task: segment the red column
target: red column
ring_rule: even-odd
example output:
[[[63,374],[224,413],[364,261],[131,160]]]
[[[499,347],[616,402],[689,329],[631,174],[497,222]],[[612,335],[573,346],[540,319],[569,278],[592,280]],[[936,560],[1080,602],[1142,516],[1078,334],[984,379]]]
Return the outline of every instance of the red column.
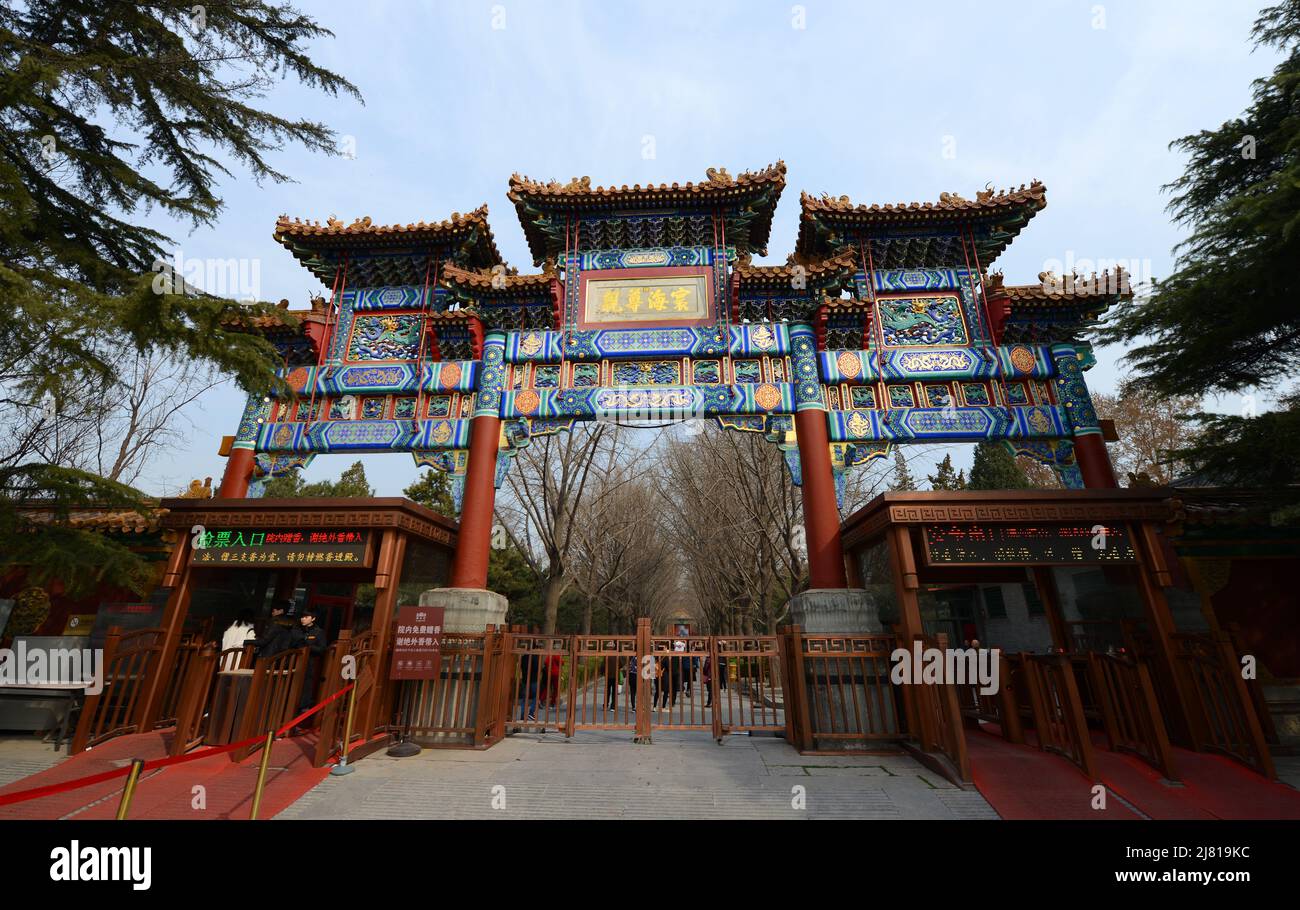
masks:
[[[1085,488],[1110,489],[1119,487],[1103,437],[1100,433],[1088,433],[1074,437],[1074,451]]]
[[[484,415],[473,418],[456,554],[451,575],[450,586],[455,588],[486,589],[495,493],[495,474],[501,421],[499,417]]]
[[[801,466],[801,485],[810,574],[810,587],[814,589],[843,589],[848,587],[840,531],[840,522],[830,455],[826,411],[806,409],[796,412],[795,423]]]
[[[234,448],[228,457],[217,498],[246,498],[254,466],[254,453],[252,449],[244,448]]]

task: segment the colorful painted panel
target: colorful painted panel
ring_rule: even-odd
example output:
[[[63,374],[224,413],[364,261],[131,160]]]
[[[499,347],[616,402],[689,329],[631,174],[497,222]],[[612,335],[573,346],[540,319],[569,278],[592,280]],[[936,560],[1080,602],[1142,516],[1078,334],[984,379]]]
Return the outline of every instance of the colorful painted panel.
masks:
[[[1005,400],[1008,405],[1026,405],[1030,403],[1030,397],[1027,389],[1025,385],[1021,383],[1005,383],[1004,388]]]
[[[432,396],[427,401],[427,416],[432,417],[446,417],[450,416],[451,402],[451,396]]]
[[[756,383],[762,380],[761,363],[757,360],[738,360],[733,362],[733,371],[735,383]]]
[[[969,340],[958,297],[953,295],[940,295],[879,300],[880,322],[886,346],[907,347],[968,344]]]
[[[931,385],[924,386],[927,403],[929,407],[946,407],[953,404],[953,400],[951,390],[948,385]]]
[[[300,401],[297,406],[294,420],[303,421],[315,420],[319,418],[321,411],[322,402],[318,400],[314,402],[308,401]]]
[[[420,317],[414,314],[358,315],[354,321],[346,358],[351,361],[374,360],[411,360],[417,358],[420,341]]]
[[[615,385],[671,385],[680,383],[681,364],[676,361],[657,361],[653,362],[635,362],[617,363],[613,365],[613,381]]]
[[[961,387],[963,396],[967,405],[985,406],[990,404],[989,390],[983,383],[963,383]]]
[[[876,408],[876,398],[874,388],[857,386],[850,388],[850,404],[853,409],[859,409],[868,410]]]
[[[892,270],[876,270],[874,274],[876,291],[883,293],[905,291],[957,289],[965,274],[964,270],[950,269],[924,268],[924,269]],[[854,280],[865,286],[863,273],[858,273]]]
[[[600,384],[600,364],[581,363],[572,365],[572,386],[579,387],[596,386]]]
[[[362,404],[361,415],[363,419],[380,419],[384,417],[386,398],[366,398],[362,400]]]
[[[889,401],[889,406],[893,408],[906,407],[914,407],[916,404],[913,389],[910,385],[892,385],[888,387]]]
[[[394,407],[394,418],[399,419],[410,419],[414,417],[416,412],[416,399],[412,397],[402,397],[395,399]]]
[[[671,247],[606,251],[582,254],[580,262],[583,269],[611,269],[706,265],[713,260],[713,251],[706,247]]]
[[[560,381],[560,367],[557,365],[539,365],[535,367],[533,386],[540,388],[555,388],[559,387]]]
[[[693,381],[697,384],[716,384],[721,382],[721,361],[698,361],[693,364]]]

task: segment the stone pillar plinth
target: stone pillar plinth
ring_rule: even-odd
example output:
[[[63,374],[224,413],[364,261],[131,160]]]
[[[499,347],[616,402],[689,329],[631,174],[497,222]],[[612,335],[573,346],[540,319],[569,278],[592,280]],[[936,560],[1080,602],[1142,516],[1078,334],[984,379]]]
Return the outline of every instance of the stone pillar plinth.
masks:
[[[505,596],[488,590],[467,588],[438,588],[422,592],[418,604],[423,607],[441,607],[444,611],[444,632],[484,632],[488,626],[504,624],[509,600]]]
[[[800,625],[805,633],[812,634],[862,633],[882,633],[884,629],[880,621],[875,600],[866,590],[847,588],[811,589],[795,595],[789,602],[791,623]]]

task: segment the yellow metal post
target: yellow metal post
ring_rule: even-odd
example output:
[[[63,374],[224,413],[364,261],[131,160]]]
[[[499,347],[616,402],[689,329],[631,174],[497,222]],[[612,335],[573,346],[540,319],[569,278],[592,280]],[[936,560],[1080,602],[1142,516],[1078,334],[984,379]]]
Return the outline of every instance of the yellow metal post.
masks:
[[[132,759],[131,767],[117,812],[116,819],[121,820],[127,819],[131,802],[145,763],[143,759]]]
[[[263,754],[261,758],[250,818],[250,820],[256,820],[258,816],[275,735],[274,731],[268,731],[263,747]]]
[[[345,733],[343,741],[340,762],[329,772],[333,776],[339,776],[351,773],[354,769],[348,764],[348,757],[353,721],[353,715],[358,682],[355,679],[349,692],[346,718],[345,723]]]

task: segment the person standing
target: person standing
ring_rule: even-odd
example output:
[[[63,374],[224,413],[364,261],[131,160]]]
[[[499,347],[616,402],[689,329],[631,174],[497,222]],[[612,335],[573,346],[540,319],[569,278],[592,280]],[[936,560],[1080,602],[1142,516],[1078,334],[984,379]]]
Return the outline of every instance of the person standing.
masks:
[[[256,643],[256,633],[253,621],[252,611],[247,609],[241,609],[232,624],[227,628],[223,634],[221,645],[221,653],[240,651],[247,645]],[[226,670],[232,669],[238,664],[239,655],[231,653],[223,658],[221,669]]]
[[[326,630],[317,623],[318,616],[316,608],[309,605],[300,614],[299,627],[294,630],[290,648],[307,648],[306,666],[299,703],[299,714],[313,705],[325,652],[329,644]]]
[[[609,655],[605,661],[605,675],[606,679],[605,698],[605,704],[608,711],[617,711],[618,701],[619,678],[622,668],[622,660],[616,655]]]
[[[540,653],[529,650],[519,657],[519,680],[520,720],[535,721],[544,666]]]
[[[273,657],[294,646],[292,642],[295,634],[292,618],[287,614],[290,601],[277,601],[272,605],[270,622],[262,635],[258,637],[255,643],[256,648],[254,656],[258,659]]]

